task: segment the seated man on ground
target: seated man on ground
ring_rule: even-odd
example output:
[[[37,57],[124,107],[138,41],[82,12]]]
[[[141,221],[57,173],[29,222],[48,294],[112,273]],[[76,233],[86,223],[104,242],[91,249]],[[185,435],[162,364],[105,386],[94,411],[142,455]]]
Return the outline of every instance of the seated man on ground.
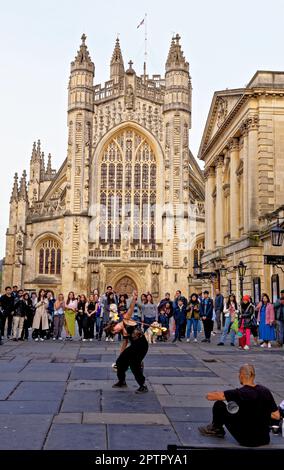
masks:
[[[239,375],[239,380],[242,387],[233,390],[210,392],[207,395],[207,399],[215,402],[213,406],[213,419],[212,424],[199,428],[199,432],[205,436],[224,437],[225,431],[223,426],[225,425],[227,429],[238,442],[241,446],[255,447],[269,444],[270,440],[269,431],[271,420],[280,420],[280,414],[277,406],[271,393],[266,387],[254,383],[255,377],[255,370],[253,365],[245,364],[240,368]],[[233,402],[231,407],[227,407],[224,401]]]

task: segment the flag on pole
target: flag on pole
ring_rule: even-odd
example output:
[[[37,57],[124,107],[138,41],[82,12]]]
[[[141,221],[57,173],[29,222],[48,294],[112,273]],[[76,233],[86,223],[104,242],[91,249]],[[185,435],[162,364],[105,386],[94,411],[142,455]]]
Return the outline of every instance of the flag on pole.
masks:
[[[138,24],[137,29],[144,24],[145,18],[145,16],[142,21]]]

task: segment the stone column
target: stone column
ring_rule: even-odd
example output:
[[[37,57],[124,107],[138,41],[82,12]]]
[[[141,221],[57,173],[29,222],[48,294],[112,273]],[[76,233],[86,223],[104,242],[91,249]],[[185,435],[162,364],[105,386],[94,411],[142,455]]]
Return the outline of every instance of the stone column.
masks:
[[[230,143],[229,147],[230,153],[230,236],[231,240],[237,240],[239,237],[239,191],[238,178],[236,173],[239,163],[239,142],[238,138],[233,138]]]
[[[207,168],[204,172],[205,186],[205,214],[209,213],[208,212],[208,199],[209,195],[208,188],[208,170]],[[205,223],[205,251],[207,251],[209,250],[208,245],[208,238],[209,240],[208,233],[208,225],[209,224]]]
[[[258,231],[258,194],[257,190],[258,172],[258,115],[253,115],[246,120],[246,125],[248,133],[247,142],[247,156],[246,154],[248,169],[247,167],[247,172],[248,179],[247,184],[248,204],[247,208],[248,214],[248,226],[247,228],[248,232],[254,232]]]
[[[207,182],[206,186],[207,192],[206,196],[205,217],[205,224],[207,228],[206,235],[206,251],[212,251],[214,248],[214,232],[215,216],[214,203],[212,194],[214,190],[215,182],[215,166],[210,166],[206,171]]]
[[[216,212],[215,216],[216,232],[216,247],[220,247],[224,245],[224,211],[223,188],[223,169],[224,159],[223,155],[219,155],[217,159],[216,164]]]
[[[246,125],[244,120],[240,128],[240,131],[243,137],[243,202],[242,206],[243,210],[243,232],[244,234],[248,233],[248,186],[249,182],[248,175],[248,135]]]

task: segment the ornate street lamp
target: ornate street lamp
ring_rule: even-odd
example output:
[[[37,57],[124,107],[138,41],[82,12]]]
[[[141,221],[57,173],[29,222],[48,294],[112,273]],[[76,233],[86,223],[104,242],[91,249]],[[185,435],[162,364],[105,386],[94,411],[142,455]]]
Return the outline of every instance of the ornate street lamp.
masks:
[[[240,289],[241,299],[243,298],[243,283],[247,266],[242,262],[244,261],[240,261],[237,267],[239,276],[240,285]]]
[[[199,273],[200,275],[201,270],[201,266],[199,265],[197,261],[194,262],[193,271],[193,272],[196,277]]]
[[[280,226],[279,221],[280,220],[278,217],[277,221],[277,225],[271,229],[271,240],[272,246],[282,246],[284,238],[284,229]],[[284,218],[283,219],[284,221]]]

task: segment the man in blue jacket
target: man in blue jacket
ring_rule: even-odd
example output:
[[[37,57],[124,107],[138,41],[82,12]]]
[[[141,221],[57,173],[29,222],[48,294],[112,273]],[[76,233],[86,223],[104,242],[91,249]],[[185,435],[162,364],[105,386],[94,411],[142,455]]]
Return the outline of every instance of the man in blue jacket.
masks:
[[[183,302],[182,298],[180,298],[175,306],[174,310],[175,330],[175,336],[172,342],[176,342],[177,340],[182,341],[181,338],[182,326],[185,324],[186,320],[186,307]]]
[[[208,291],[204,291],[203,295],[203,299],[201,300],[200,307],[200,316],[203,322],[205,337],[206,338],[201,341],[210,343],[211,333],[212,332],[214,323],[212,319],[213,317],[213,300],[209,297],[209,293]]]

